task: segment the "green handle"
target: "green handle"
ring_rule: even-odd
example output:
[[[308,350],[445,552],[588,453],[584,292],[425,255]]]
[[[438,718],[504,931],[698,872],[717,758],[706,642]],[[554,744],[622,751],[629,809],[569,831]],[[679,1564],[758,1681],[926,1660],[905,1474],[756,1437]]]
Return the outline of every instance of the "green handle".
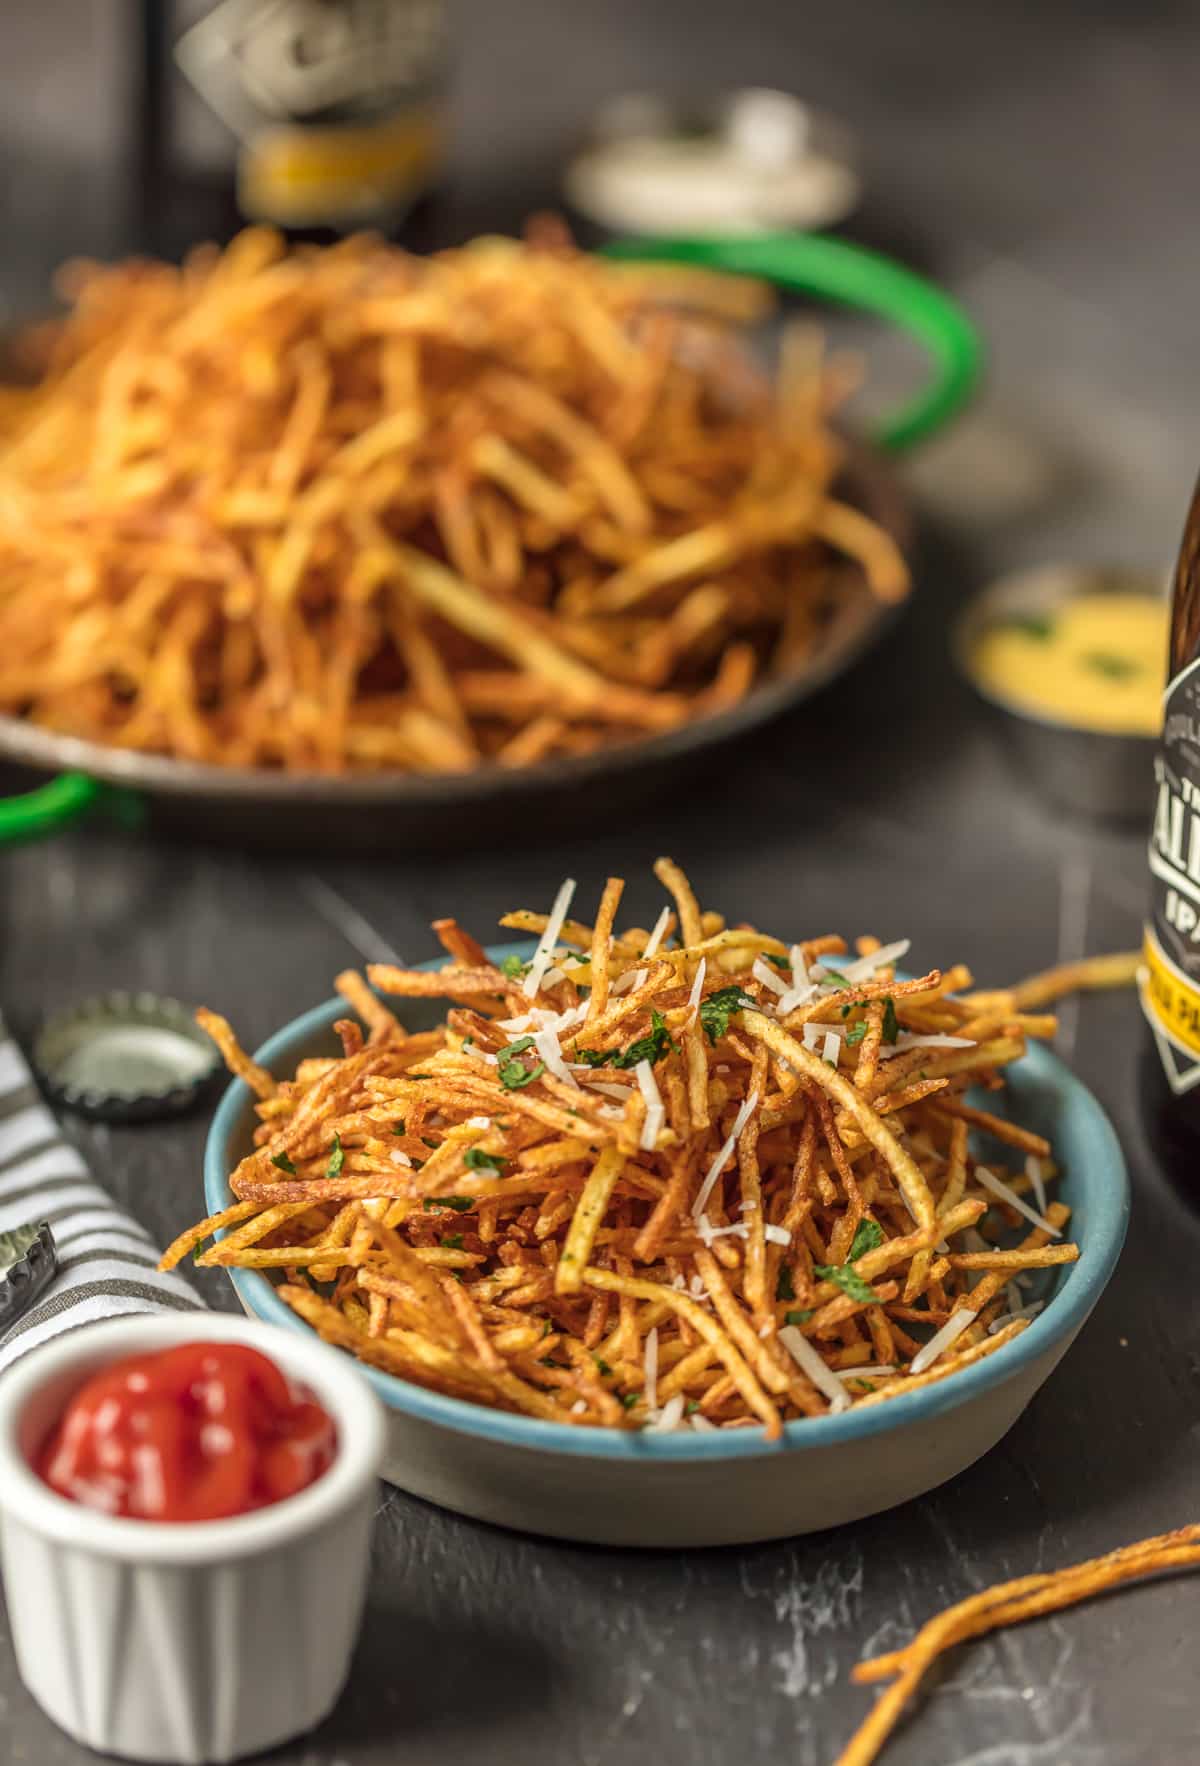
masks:
[[[69,772],[26,794],[0,800],[0,844],[22,842],[50,835],[79,821],[96,805],[102,803],[116,811],[119,819],[129,825],[141,818],[141,800],[133,793],[104,786],[81,772]]]
[[[619,258],[673,261],[762,278],[791,291],[817,295],[844,306],[874,312],[916,337],[932,356],[936,372],[931,382],[881,424],[875,438],[880,447],[896,453],[937,432],[963,407],[979,382],[984,351],[978,332],[962,308],[942,289],[884,255],[823,235],[767,234],[720,238],[620,240],[604,246],[605,253]]]

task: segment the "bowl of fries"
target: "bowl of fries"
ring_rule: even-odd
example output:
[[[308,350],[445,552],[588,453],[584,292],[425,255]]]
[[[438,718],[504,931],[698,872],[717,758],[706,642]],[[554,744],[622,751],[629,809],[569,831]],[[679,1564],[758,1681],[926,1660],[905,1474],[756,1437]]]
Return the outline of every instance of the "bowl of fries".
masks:
[[[978,994],[962,965],[904,978],[895,968],[908,944],[827,934],[794,944],[701,910],[682,871],[666,859],[655,867],[672,898],[652,929],[614,930],[623,885],[610,878],[592,924],[571,918],[567,884],[548,913],[516,912],[502,923],[538,940],[487,950],[453,921],[438,922],[446,963],[339,976],[339,997],[290,1024],[251,1059],[222,1018],[204,1015],[237,1077],[219,1107],[208,1143],[205,1184],[210,1214],[165,1254],[227,1269],[245,1309],[353,1352],[390,1409],[389,1477],[407,1490],[476,1518],[556,1536],[624,1545],[675,1546],[769,1539],[844,1523],[909,1499],[963,1470],[1004,1435],[1070,1345],[1110,1276],[1123,1240],[1129,1199],[1120,1148],[1098,1104],[1045,1047],[1053,987]]]
[[[807,326],[786,328],[777,375],[768,375],[743,338],[772,303],[765,283],[692,267],[599,260],[544,228],[528,242],[488,238],[423,260],[369,238],[289,253],[278,236],[257,228],[184,264],[74,265],[62,275],[67,314],[23,339],[33,381],[0,387],[0,753],[36,767],[67,768],[140,790],[234,838],[265,838],[274,826],[381,843],[478,825],[464,811],[551,790],[566,800],[592,780],[675,764],[779,711],[840,673],[884,627],[908,592],[902,505],[881,467],[834,428],[854,371],[825,357]]]

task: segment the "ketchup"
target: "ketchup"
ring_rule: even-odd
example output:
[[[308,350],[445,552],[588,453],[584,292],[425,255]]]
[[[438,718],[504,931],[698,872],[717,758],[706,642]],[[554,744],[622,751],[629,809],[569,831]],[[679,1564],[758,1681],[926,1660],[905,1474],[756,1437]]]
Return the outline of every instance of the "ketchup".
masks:
[[[217,1341],[191,1343],[122,1360],[98,1372],[78,1390],[37,1454],[34,1468],[48,1485],[64,1497],[108,1514],[166,1522],[191,1522],[235,1516],[285,1499],[318,1479],[331,1463],[337,1446],[334,1422],[305,1388],[292,1384],[268,1358],[244,1344]]]

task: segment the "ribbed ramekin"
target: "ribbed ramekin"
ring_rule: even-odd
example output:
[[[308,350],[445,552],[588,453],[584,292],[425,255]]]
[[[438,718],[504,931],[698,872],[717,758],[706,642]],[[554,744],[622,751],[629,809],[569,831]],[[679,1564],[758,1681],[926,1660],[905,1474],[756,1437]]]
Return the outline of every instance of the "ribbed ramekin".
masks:
[[[152,1315],[120,1319],[72,1332],[30,1353],[0,1380],[0,1550],[13,1642],[21,1677],[43,1710],[75,1739],[98,1751],[163,1762],[222,1762],[267,1748],[310,1729],[330,1711],[345,1681],[365,1598],[370,1528],[384,1443],[382,1408],[353,1362],[322,1344],[261,1323],[214,1314],[208,1317]],[[295,1497],[230,1520],[172,1524],[106,1516],[60,1497],[35,1475],[30,1459],[72,1394],[89,1374],[118,1359],[187,1342],[217,1340],[250,1344],[309,1387],[337,1424],[338,1452],[327,1473]]]

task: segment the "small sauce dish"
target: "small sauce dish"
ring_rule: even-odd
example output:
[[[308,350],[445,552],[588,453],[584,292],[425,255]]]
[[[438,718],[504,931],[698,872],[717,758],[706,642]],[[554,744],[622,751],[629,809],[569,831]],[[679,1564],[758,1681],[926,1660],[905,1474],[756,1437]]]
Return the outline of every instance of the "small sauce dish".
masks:
[[[1076,814],[1117,821],[1148,819],[1151,806],[1153,758],[1159,738],[1131,712],[1132,688],[1159,693],[1165,684],[1168,614],[1164,576],[1144,569],[1063,565],[1021,573],[996,581],[970,601],[951,634],[956,666],[988,707],[1022,777],[1031,780],[1053,803]],[[1132,647],[1112,643],[1119,622],[1098,619],[1095,646],[1080,645],[1078,629],[1085,607],[1111,600],[1127,611],[1129,601],[1144,601],[1162,621],[1161,678],[1147,681],[1146,633],[1138,629]],[[1019,644],[1028,646],[1029,666],[1024,679],[1020,674]],[[1003,634],[1007,650],[1000,657],[988,642]],[[1070,641],[1058,642],[1070,626]]]
[[[384,1445],[382,1408],[354,1363],[318,1341],[237,1317],[191,1314],[131,1316],[73,1331],[29,1352],[0,1382],[0,1549],[14,1648],[22,1680],[49,1717],[81,1744],[102,1752],[161,1762],[224,1762],[276,1745],[315,1726],[332,1709],[345,1681],[365,1599],[371,1521]],[[261,1350],[289,1379],[304,1384],[336,1424],[337,1451],[331,1465],[308,1487],[271,1505],[226,1519],[175,1523],[112,1516],[63,1498],[38,1477],[32,1462],[51,1428],[86,1378],[118,1360],[191,1342],[234,1342]]]

